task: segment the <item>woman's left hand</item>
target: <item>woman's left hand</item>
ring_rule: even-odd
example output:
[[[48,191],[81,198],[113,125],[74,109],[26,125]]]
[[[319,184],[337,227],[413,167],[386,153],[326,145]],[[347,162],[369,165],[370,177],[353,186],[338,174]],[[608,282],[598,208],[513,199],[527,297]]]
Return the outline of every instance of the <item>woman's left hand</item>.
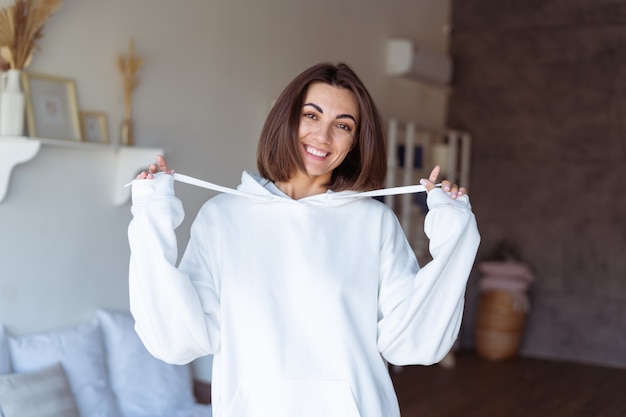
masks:
[[[441,186],[444,191],[448,193],[453,200],[460,196],[467,195],[467,191],[465,187],[460,187],[448,180],[444,180],[441,182]],[[431,172],[429,178],[420,180],[420,183],[426,188],[427,192],[429,192],[436,187],[437,179],[440,173],[441,169],[438,164]]]

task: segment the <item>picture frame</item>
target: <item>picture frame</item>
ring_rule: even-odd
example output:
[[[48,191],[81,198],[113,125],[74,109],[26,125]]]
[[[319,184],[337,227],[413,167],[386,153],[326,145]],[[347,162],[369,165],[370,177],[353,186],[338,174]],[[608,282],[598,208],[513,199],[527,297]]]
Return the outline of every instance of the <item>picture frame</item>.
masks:
[[[75,83],[72,79],[42,74],[22,72],[22,81],[26,104],[26,118],[28,134],[32,137],[78,141],[82,140]]]
[[[109,143],[108,124],[108,120],[105,112],[97,111],[80,111],[81,131],[82,140],[86,142],[95,143]]]

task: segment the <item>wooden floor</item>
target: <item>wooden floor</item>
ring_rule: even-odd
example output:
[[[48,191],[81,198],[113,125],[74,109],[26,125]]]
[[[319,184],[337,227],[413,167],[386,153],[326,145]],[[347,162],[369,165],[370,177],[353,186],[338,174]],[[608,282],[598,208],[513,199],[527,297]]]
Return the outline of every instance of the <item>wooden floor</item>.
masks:
[[[403,367],[400,372],[392,372],[401,410],[402,417],[513,417],[517,416],[532,417],[626,417],[626,370],[530,358],[519,358],[498,362],[492,362],[478,357],[472,352],[457,352],[456,356],[456,366],[450,370],[437,365],[428,367],[416,366]]]

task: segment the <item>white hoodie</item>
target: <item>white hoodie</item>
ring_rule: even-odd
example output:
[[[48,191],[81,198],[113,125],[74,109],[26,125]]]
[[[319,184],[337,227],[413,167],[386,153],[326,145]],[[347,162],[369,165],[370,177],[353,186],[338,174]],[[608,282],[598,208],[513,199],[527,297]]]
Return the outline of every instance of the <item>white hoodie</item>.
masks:
[[[238,190],[229,190],[209,200],[199,212],[191,228],[191,239],[178,267],[175,229],[185,217],[181,203],[174,194],[173,175],[157,174],[154,180],[133,180],[133,219],[129,225],[130,259],[130,300],[138,334],[150,353],[169,363],[183,364],[203,355],[213,354],[212,400],[214,417],[399,417],[398,403],[385,360],[395,364],[433,364],[442,359],[456,340],[462,319],[466,282],[473,264],[480,239],[467,195],[453,200],[441,188],[428,192],[425,225],[433,260],[421,269],[393,211],[385,204],[356,192],[329,192],[295,201],[284,194],[272,183],[244,171]]]

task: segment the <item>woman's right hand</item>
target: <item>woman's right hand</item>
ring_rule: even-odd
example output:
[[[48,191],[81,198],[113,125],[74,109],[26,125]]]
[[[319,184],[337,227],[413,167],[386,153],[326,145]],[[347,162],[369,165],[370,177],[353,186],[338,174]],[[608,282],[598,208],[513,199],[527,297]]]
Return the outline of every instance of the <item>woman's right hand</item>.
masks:
[[[155,174],[159,172],[163,172],[171,175],[174,171],[169,169],[165,160],[162,155],[157,155],[157,159],[156,164],[151,164],[149,167],[147,172],[143,171],[137,175],[136,179],[153,179]]]
[[[463,195],[467,195],[467,191],[465,187],[461,187],[455,184],[448,180],[442,180],[441,185],[442,189],[449,194],[451,199],[455,200],[459,197]],[[426,189],[429,192],[436,187],[435,183],[436,183],[441,170],[440,166],[438,164],[432,171],[429,176],[428,180],[424,179],[420,180],[420,182]]]

